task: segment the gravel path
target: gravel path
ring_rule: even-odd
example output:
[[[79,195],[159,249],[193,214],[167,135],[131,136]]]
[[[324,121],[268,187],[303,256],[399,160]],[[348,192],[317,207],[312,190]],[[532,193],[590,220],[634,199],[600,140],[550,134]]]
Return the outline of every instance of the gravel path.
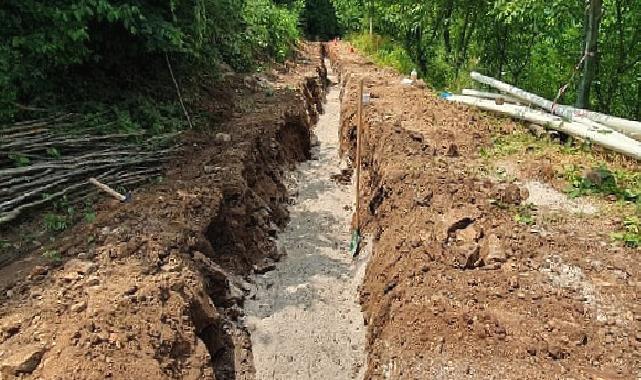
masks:
[[[338,89],[331,89],[327,97],[326,112],[322,115],[316,128],[319,146],[313,148],[314,159],[300,165],[292,175],[293,194],[297,192],[296,203],[290,208],[291,222],[279,236],[280,247],[288,254],[277,266],[276,270],[255,278],[256,294],[246,301],[247,325],[251,331],[254,360],[258,379],[361,379],[365,370],[365,329],[358,299],[358,287],[362,281],[368,254],[364,254],[357,262],[353,260],[348,251],[353,199],[353,186],[337,184],[329,178],[340,171],[341,165],[338,154],[339,144],[338,135],[340,108]]]

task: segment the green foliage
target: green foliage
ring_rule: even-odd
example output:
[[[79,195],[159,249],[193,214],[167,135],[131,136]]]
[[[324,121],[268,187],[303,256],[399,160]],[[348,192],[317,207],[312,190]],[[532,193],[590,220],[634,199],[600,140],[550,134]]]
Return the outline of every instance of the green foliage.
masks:
[[[71,227],[75,221],[76,213],[75,207],[71,206],[66,197],[60,199],[53,202],[52,206],[53,210],[44,214],[43,219],[43,224],[46,230],[54,233],[63,231]]]
[[[224,61],[239,70],[250,70],[258,61],[275,58],[282,61],[288,56],[299,35],[298,16],[303,4],[298,0],[285,2],[268,0],[199,0],[191,1],[171,0],[164,2],[145,0],[5,0],[0,8],[0,89],[0,123],[43,116],[34,109],[83,113],[116,113],[122,129],[146,128],[157,131],[182,127],[165,59],[168,55],[180,82],[198,72],[214,73],[217,62]]]
[[[247,25],[246,37],[252,45],[252,49],[256,57],[274,57],[278,61],[283,62],[291,53],[291,49],[300,36],[298,28],[298,20],[300,9],[300,3],[290,7],[291,8],[274,5],[271,0],[247,0],[244,12],[245,18]]]
[[[356,31],[360,30],[363,24],[363,19],[365,15],[365,11],[363,5],[363,0],[332,0],[332,3],[335,9],[338,25],[341,31]]]
[[[593,168],[588,175],[583,175],[578,167],[571,165],[566,168],[565,175],[570,187],[566,191],[570,197],[576,197],[594,194],[611,195],[616,196],[617,199],[629,201],[636,201],[640,199],[641,191],[641,174],[624,170],[612,171],[603,165]]]
[[[580,75],[571,76],[584,51],[584,36],[585,2],[565,0],[492,0],[470,1],[438,0],[431,1],[403,0],[332,0],[340,26],[345,31],[362,32],[367,29],[371,17],[374,32],[398,42],[416,64],[420,75],[431,87],[456,91],[471,84],[468,73],[473,70],[502,79],[527,90],[551,99],[555,97],[559,88],[570,80],[570,86],[561,101],[572,105],[576,98],[576,86]],[[598,67],[595,80],[592,85],[593,98],[589,108],[629,118],[641,119],[641,33],[641,2],[625,0],[604,0],[597,59]]]
[[[525,225],[535,225],[535,217],[536,209],[533,204],[525,204],[519,206],[516,214],[514,217],[515,222]]]
[[[61,153],[60,152],[57,148],[53,147],[46,149],[46,151],[47,155],[52,158],[59,158],[61,157]]]
[[[96,220],[97,216],[94,207],[93,199],[89,198],[84,201],[84,203],[83,218],[85,222],[90,224],[94,222]]]
[[[352,35],[348,38],[360,51],[368,56],[380,65],[391,67],[402,73],[408,74],[416,67],[413,63],[410,57],[401,45],[388,38],[376,35],[371,36],[365,32],[360,34]]]
[[[96,219],[96,215],[95,211],[85,211],[84,216],[84,218],[85,222],[89,223],[93,223]]]
[[[29,158],[24,155],[20,154],[9,153],[8,158],[14,162],[15,166],[21,167],[28,166],[31,162]]]
[[[626,218],[623,223],[624,231],[622,232],[613,233],[611,236],[613,240],[621,242],[630,247],[639,247],[641,244],[641,219],[637,216],[631,216],[633,217]]]
[[[62,261],[62,256],[58,250],[46,250],[42,255],[43,257],[47,259],[55,262],[59,262]]]
[[[44,215],[43,220],[44,225],[46,230],[52,232],[58,232],[63,231],[69,227],[71,222],[67,216],[68,215],[64,215],[50,212]]]
[[[305,28],[306,35],[311,39],[318,39],[326,41],[339,35],[341,31],[334,6],[330,0],[307,0],[303,11],[301,15],[301,21]]]

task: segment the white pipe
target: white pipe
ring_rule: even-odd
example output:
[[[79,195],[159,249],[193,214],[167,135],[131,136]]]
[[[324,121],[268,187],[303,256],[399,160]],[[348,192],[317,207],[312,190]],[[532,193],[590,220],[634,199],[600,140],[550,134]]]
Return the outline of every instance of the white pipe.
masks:
[[[515,103],[520,103],[522,104],[527,103],[523,100],[508,95],[497,93],[479,91],[471,89],[463,89],[462,92],[463,95],[479,97],[479,98],[494,99],[502,98],[504,100],[508,102]]]
[[[634,121],[605,114],[588,110],[576,109],[576,113],[582,115],[591,120],[605,125],[636,139],[641,139],[641,122]]]
[[[594,128],[588,128],[585,124],[578,122],[567,122],[555,116],[523,106],[507,104],[499,105],[492,101],[469,96],[460,96],[455,95],[447,97],[447,100],[466,104],[480,108],[485,110],[507,115],[538,124],[566,133],[570,135],[588,140],[609,149],[623,154],[641,161],[641,143],[618,132],[603,126],[599,127],[596,122]]]
[[[590,120],[594,122],[603,124],[613,129],[636,139],[641,139],[641,122],[638,122],[590,111],[563,105],[554,105],[554,103],[544,98],[498,80],[491,77],[485,76],[477,72],[473,72],[469,75],[475,80],[493,87],[503,92],[508,93],[518,98],[523,99],[533,104],[565,118],[570,121],[576,121],[579,116],[583,120]]]

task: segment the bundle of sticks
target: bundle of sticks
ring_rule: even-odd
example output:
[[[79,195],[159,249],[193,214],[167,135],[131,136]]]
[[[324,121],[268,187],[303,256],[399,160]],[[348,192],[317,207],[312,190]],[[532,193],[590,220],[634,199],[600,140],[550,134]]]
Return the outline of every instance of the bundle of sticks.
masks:
[[[82,128],[86,121],[81,115],[67,114],[0,127],[0,224],[13,221],[26,211],[46,204],[64,196],[70,201],[81,201],[99,190],[88,181],[93,178],[114,188],[129,188],[146,181],[161,173],[163,164],[171,158],[178,148],[175,142],[178,132],[151,136],[143,131],[120,133],[104,133],[105,128]]]

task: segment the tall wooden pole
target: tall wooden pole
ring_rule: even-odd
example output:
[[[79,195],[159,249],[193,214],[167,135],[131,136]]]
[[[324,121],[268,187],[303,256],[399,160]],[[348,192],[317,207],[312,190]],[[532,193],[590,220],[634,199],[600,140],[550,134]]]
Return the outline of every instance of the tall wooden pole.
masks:
[[[361,160],[362,132],[363,110],[363,96],[364,80],[362,77],[359,82],[358,111],[358,116],[356,144],[356,212],[356,216],[355,221],[357,230],[360,229],[360,180]]]

